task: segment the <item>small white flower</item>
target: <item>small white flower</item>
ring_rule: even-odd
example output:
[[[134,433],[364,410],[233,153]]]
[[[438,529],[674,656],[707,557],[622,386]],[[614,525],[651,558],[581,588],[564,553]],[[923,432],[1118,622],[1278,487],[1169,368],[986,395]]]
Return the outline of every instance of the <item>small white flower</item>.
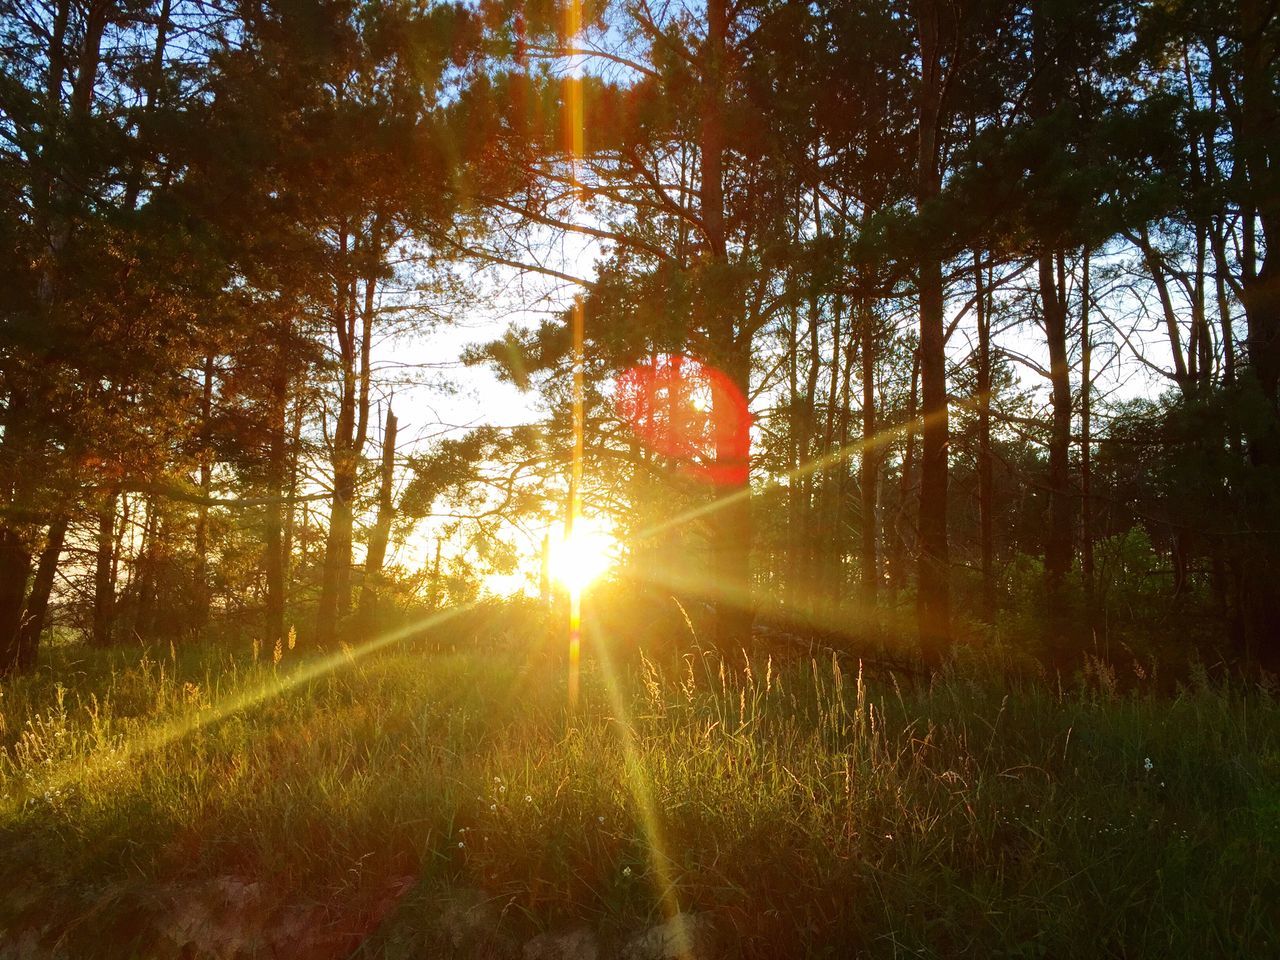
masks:
[[[465,848],[465,844],[462,840],[457,843],[457,848],[461,849]]]
[[[622,873],[624,877],[628,878],[632,876],[632,869],[629,865],[623,869]]]
[[[495,804],[491,804],[489,809],[494,812],[496,812],[497,808],[496,802]]]
[[[1153,768],[1153,761],[1148,757],[1144,759],[1143,765],[1146,772],[1150,772]]]
[[[526,794],[524,799],[527,804],[533,802],[533,799],[531,795]]]
[[[499,789],[498,787],[500,793],[505,793],[507,788],[506,785],[502,784],[504,785],[499,785]]]
[[[603,816],[598,816],[597,820],[602,825],[605,821],[605,817]]]

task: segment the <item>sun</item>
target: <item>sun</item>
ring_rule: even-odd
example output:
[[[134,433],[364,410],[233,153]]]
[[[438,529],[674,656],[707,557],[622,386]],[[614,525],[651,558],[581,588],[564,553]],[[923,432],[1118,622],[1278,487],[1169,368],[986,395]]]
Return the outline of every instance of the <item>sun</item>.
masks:
[[[577,519],[570,535],[566,536],[563,531],[552,534],[548,564],[549,573],[556,582],[570,591],[580,591],[603,575],[615,563],[618,546],[616,538],[600,523],[592,518],[583,516]]]

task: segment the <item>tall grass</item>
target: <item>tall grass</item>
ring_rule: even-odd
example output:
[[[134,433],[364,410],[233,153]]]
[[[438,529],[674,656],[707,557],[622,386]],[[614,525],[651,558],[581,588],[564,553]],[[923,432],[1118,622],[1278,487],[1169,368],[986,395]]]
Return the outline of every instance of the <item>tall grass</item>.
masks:
[[[1280,713],[1269,691],[1197,680],[1170,697],[1137,687],[1123,694],[1107,682],[1065,692],[1028,682],[1001,687],[958,672],[929,686],[866,678],[851,664],[805,658],[787,663],[697,654],[660,663],[586,664],[583,708],[570,715],[558,665],[524,653],[440,654],[402,647],[366,657],[348,656],[321,673],[300,653],[191,647],[132,656],[65,651],[42,675],[5,687],[0,711],[0,860],[6,877],[19,879],[0,895],[0,929],[84,956],[156,956],[163,950],[165,922],[212,883],[258,884],[240,922],[268,929],[307,917],[298,954],[416,956],[437,940],[442,890],[483,889],[514,934],[585,921],[609,941],[660,919],[672,905],[713,916],[733,956],[1280,956]]]

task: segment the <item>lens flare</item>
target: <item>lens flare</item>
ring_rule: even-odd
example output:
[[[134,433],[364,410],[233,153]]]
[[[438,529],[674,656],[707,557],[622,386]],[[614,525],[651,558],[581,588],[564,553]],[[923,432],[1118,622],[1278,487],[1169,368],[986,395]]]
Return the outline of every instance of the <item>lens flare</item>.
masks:
[[[619,375],[614,384],[614,404],[617,412],[635,434],[655,452],[670,458],[681,472],[717,485],[740,486],[747,482],[750,452],[752,419],[744,393],[725,372],[691,357],[673,354],[659,356],[648,362],[629,368]]]

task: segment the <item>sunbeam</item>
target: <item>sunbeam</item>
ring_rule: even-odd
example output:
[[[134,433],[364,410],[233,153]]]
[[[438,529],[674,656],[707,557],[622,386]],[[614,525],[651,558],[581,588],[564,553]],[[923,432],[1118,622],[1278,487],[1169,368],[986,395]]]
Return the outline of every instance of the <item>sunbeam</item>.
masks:
[[[905,423],[882,429],[872,436],[855,441],[825,455],[810,460],[785,473],[768,477],[760,488],[744,487],[730,494],[722,496],[647,527],[633,534],[635,540],[649,539],[703,517],[713,514],[758,495],[761,489],[769,489],[781,486],[784,482],[824,470],[863,452],[886,446],[901,436],[920,431],[925,426],[946,415],[945,410],[932,414],[919,416]]]
[[[194,730],[214,724],[342,667],[352,664],[357,660],[432,627],[437,626],[473,608],[476,604],[468,604],[433,613],[355,646],[345,646],[341,650],[304,663],[283,676],[275,675],[260,685],[237,693],[218,703],[139,733],[122,745],[135,760],[178,740]],[[41,790],[60,790],[71,784],[102,772],[110,764],[119,761],[118,757],[100,756],[88,762],[80,758],[66,764],[67,769],[52,773],[41,781]],[[30,794],[17,794],[9,797],[4,807],[6,814],[20,809]]]
[[[620,742],[623,758],[627,786],[635,804],[660,904],[668,921],[684,917],[671,867],[671,861],[663,836],[658,808],[653,795],[652,779],[635,744],[635,735],[626,694],[610,657],[608,640],[592,625],[590,632]],[[683,960],[692,957],[692,941],[688,930],[682,923],[675,931],[677,956]]]

